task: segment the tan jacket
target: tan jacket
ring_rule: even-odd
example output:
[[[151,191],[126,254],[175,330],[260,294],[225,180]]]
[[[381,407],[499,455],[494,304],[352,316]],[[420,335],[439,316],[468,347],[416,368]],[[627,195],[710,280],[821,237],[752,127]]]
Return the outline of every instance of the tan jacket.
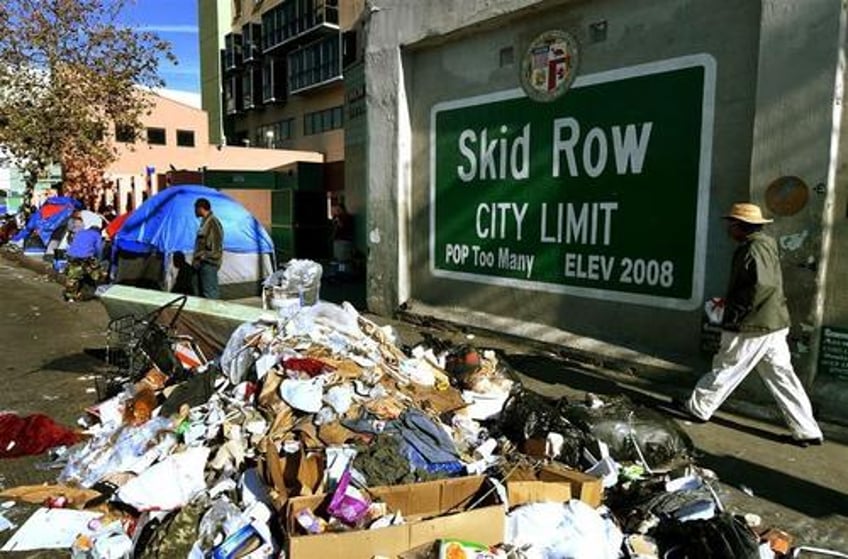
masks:
[[[211,211],[201,222],[197,235],[193,257],[193,262],[195,266],[199,265],[201,262],[213,265],[217,268],[221,268],[223,248],[223,229],[219,220],[218,220]]]

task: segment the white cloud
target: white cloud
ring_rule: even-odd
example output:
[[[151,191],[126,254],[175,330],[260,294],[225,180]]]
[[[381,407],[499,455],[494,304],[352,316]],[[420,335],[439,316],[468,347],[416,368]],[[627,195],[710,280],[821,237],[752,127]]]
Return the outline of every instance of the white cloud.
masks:
[[[158,33],[174,33],[197,34],[199,30],[198,26],[194,25],[148,25],[146,26],[139,26],[135,28],[140,31],[146,31]]]
[[[199,67],[195,66],[172,66],[167,62],[161,62],[159,71],[161,75],[167,77],[168,75],[179,76],[198,76],[199,78],[200,72]]]

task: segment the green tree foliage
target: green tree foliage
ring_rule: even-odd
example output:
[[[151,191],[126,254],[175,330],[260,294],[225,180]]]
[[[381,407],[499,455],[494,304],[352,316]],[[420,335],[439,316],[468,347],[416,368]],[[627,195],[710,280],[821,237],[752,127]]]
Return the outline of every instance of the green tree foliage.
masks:
[[[138,86],[153,88],[165,85],[158,73],[160,56],[177,63],[169,44],[150,32],[132,28],[120,23],[119,17],[128,0],[1,0],[0,5],[0,144],[28,176],[25,206],[29,203],[37,177],[53,162],[74,169],[72,180],[64,185],[67,194],[85,195],[92,176],[99,176],[116,155],[113,139],[116,125],[137,134],[141,129],[141,119],[151,108],[151,98]]]

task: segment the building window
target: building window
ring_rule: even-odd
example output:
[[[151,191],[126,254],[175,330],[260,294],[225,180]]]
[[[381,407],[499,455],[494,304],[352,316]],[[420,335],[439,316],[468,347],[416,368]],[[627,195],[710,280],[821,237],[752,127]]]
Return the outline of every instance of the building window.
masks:
[[[263,103],[272,102],[277,100],[275,88],[276,68],[276,59],[272,57],[269,57],[263,60],[262,79],[262,97]]]
[[[264,147],[281,149],[283,147],[282,142],[293,138],[294,118],[288,118],[277,122],[266,125],[260,126],[257,130],[255,138],[255,145]]]
[[[342,64],[344,68],[355,62],[358,56],[357,45],[357,30],[350,30],[344,32],[342,35]]]
[[[343,127],[343,107],[339,106],[311,113],[304,114],[304,135],[318,134]]]
[[[294,138],[294,118],[288,118],[278,123],[278,129],[279,135],[278,137],[282,140],[286,140]]]
[[[254,108],[253,95],[253,77],[251,72],[247,71],[242,77],[242,93],[243,97],[242,106],[246,109]]]
[[[261,25],[254,23],[248,23],[242,26],[242,44],[243,62],[258,60],[261,54]]]
[[[224,63],[224,71],[236,69],[243,63],[243,38],[241,34],[235,33],[225,34]]]
[[[230,115],[238,113],[242,109],[241,100],[241,94],[242,80],[237,76],[231,76],[226,79],[224,93],[224,98],[226,114]]]
[[[130,126],[120,125],[116,125],[115,132],[115,137],[117,142],[129,143],[133,143],[135,140],[135,130]]]
[[[186,130],[177,130],[177,145],[181,147],[195,147],[195,135],[194,131]]]
[[[147,138],[147,143],[153,145],[166,145],[166,130],[163,128],[146,128]]]
[[[327,82],[341,77],[341,58],[340,54],[341,40],[339,35],[335,35],[311,44],[290,53],[287,58],[289,70],[289,91],[294,92]]]

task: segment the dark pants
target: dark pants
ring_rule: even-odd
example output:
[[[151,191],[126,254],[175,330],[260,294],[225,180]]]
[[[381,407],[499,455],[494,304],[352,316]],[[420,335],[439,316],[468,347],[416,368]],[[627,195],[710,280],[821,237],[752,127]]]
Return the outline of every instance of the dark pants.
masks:
[[[219,299],[218,268],[211,264],[202,261],[197,269],[198,291],[199,296],[209,299]]]

